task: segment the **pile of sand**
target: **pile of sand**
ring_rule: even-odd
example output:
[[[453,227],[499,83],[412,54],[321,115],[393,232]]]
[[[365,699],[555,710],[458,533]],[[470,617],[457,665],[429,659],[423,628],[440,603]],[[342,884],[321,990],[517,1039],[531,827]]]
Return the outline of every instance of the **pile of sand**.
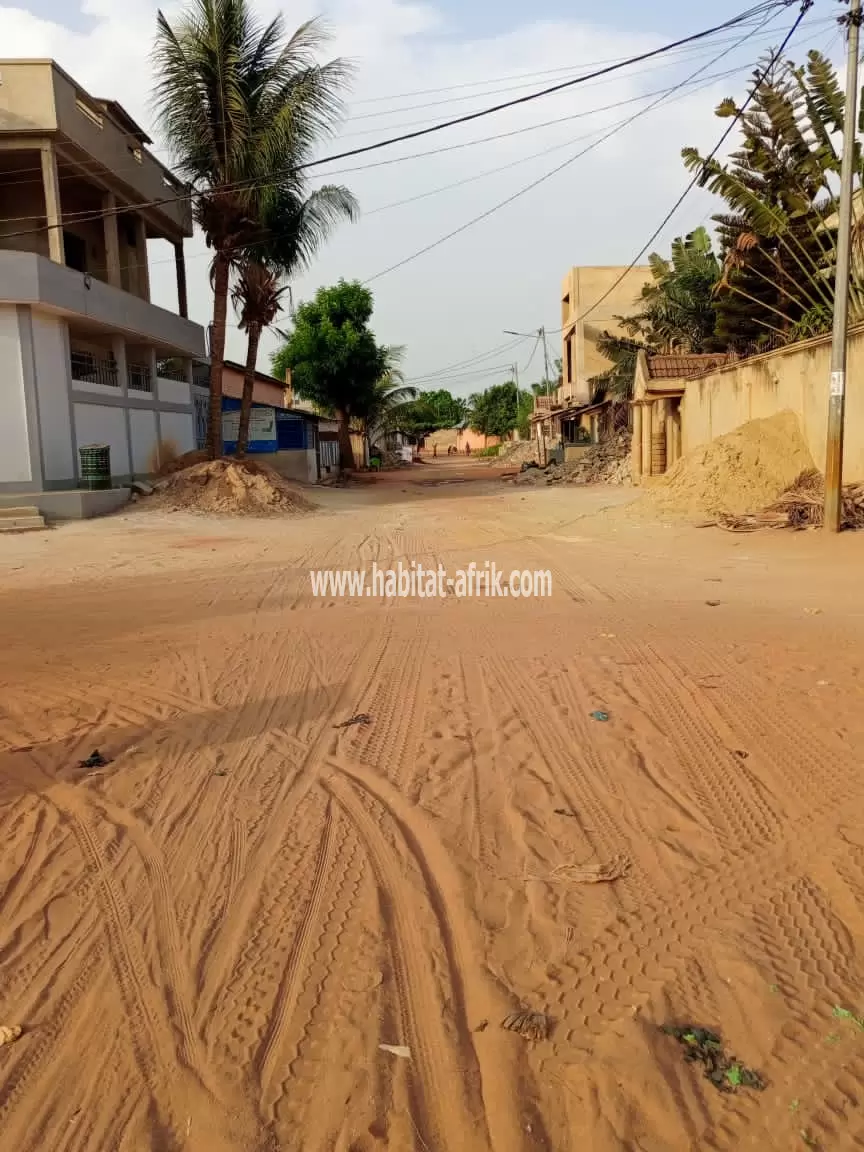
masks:
[[[814,469],[813,460],[802,436],[797,417],[790,411],[784,411],[768,418],[753,420],[693,451],[676,462],[663,477],[651,481],[652,489],[631,507],[634,512],[675,516],[696,516],[723,512],[739,514],[757,511],[771,504],[804,473]]]
[[[167,476],[208,460],[210,455],[206,449],[195,449],[179,455],[167,455],[156,472],[157,476]]]
[[[153,495],[147,498],[146,504],[169,510],[251,516],[264,516],[302,514],[313,510],[316,506],[269,465],[248,460],[238,461],[227,457],[213,461],[206,461],[173,473],[158,484]]]

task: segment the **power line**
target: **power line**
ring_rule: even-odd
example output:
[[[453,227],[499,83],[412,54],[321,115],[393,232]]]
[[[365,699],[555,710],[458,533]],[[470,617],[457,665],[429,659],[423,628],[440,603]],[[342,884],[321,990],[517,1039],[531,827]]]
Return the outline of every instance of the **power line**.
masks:
[[[741,117],[756,95],[770,70],[780,57],[812,4],[814,0],[801,0],[800,12],[780,46],[772,55],[768,63],[759,75],[756,82],[744,102],[736,111],[735,115],[706,159],[701,169],[697,172],[656,229],[630,263],[610,287],[586,310],[566,327],[571,327],[588,316],[611,295],[655,241],[701,178],[709,162],[713,160],[738,123]]]
[[[612,129],[599,139],[568,158],[558,165],[483,212],[410,255],[367,278],[364,283],[369,284],[417,259],[487,218],[537,187],[597,147],[655,107],[664,100],[664,95],[645,108],[640,110],[627,120]],[[733,49],[728,47],[721,53],[674,88],[673,91],[683,86]],[[752,36],[754,32],[750,32],[737,43],[743,43]],[[773,18],[769,13],[762,26]]]
[[[599,135],[611,129],[618,130],[630,124],[632,117],[610,125],[605,125],[579,137],[575,137],[507,163],[449,184],[425,191],[414,196],[362,211],[363,218],[394,208],[404,206],[440,193],[454,189],[512,168],[570,146],[574,143]],[[681,85],[672,86],[659,92],[648,93],[597,109],[575,114],[550,123],[555,124],[596,114],[601,111],[606,111],[658,95],[670,95],[682,87],[689,87],[689,81]],[[694,92],[700,91],[721,79],[725,79],[738,75],[741,71],[751,68],[749,64],[710,75],[694,88]],[[350,173],[364,168],[345,170]],[[534,130],[529,128],[516,131],[521,132]],[[690,96],[691,92],[685,92],[683,96]]]
[[[3,170],[4,185],[41,182],[42,165],[30,165],[17,168],[7,168]],[[86,173],[91,168],[95,171],[102,170],[98,162],[90,161],[75,162],[71,161],[60,161],[59,167],[65,164],[77,170],[67,173],[59,172],[60,181],[77,178],[82,172]],[[534,73],[516,74],[512,78],[519,75],[542,76],[565,73],[571,75],[574,71],[573,65]],[[494,92],[459,97],[426,105],[415,105],[414,108],[431,107],[469,99],[474,99],[480,96],[497,94]],[[141,173],[141,166],[139,162],[135,161],[115,168],[111,171],[118,175],[125,172]],[[498,82],[494,80],[486,80],[464,85],[447,86],[429,91],[446,92],[464,87]],[[144,149],[147,155],[162,154],[170,157],[170,150],[152,145]],[[26,181],[7,181],[7,176],[34,174],[34,179]],[[395,114],[409,110],[408,108],[386,110],[379,113],[368,114],[375,117]],[[680,58],[687,59],[704,54],[704,50],[700,46],[700,50],[695,52],[678,52]],[[633,72],[634,77],[645,75],[658,70],[656,67]],[[814,25],[829,23],[833,25],[835,21],[833,17],[827,17],[813,22]],[[350,123],[357,119],[367,118],[367,113],[357,117],[349,116],[344,123]],[[618,57],[608,61],[602,61],[598,63],[615,63],[628,59]],[[714,46],[733,41],[714,39]],[[562,122],[569,118],[566,117],[546,122],[550,124]],[[578,77],[582,77],[585,71],[584,67],[575,70]],[[663,68],[676,64],[673,60],[668,63],[663,63],[658,67]],[[375,100],[386,100],[392,97],[380,97]],[[784,2],[784,0],[773,0],[774,4]],[[502,92],[516,89],[515,88],[498,90]],[[157,161],[163,168],[167,167],[161,161]],[[526,87],[531,86],[526,83],[517,87]],[[520,131],[531,131],[531,126]],[[636,101],[642,97],[632,97]],[[544,127],[543,123],[534,127]],[[357,133],[350,133],[346,135],[357,135]],[[742,27],[746,21],[741,21]],[[669,55],[675,55],[671,50]],[[357,101],[362,104],[367,101]],[[585,77],[587,81],[591,77]]]
[[[781,7],[788,7],[792,0],[767,0],[736,17],[710,28],[598,70],[492,106],[387,139],[298,165],[291,169],[278,170],[270,173],[274,185],[281,174],[309,169],[414,139],[479,119],[509,108],[519,106],[643,61],[660,56],[681,46],[701,40]],[[157,207],[189,199],[190,193],[180,196],[166,197],[89,214],[71,214],[77,222],[82,223],[125,212]],[[261,186],[268,181],[258,178],[225,183],[209,189],[204,193],[193,191],[191,196],[226,194],[240,191],[247,185]],[[6,240],[62,227],[61,222],[6,234]]]

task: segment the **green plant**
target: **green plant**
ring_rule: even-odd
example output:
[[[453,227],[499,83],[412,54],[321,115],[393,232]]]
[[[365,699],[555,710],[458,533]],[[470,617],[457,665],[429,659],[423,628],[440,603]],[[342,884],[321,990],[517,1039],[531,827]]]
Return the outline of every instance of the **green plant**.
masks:
[[[470,426],[472,430],[481,434],[505,437],[516,427],[519,421],[518,401],[516,384],[512,381],[494,385],[483,392],[472,395],[469,399],[470,417]]]
[[[490,445],[472,452],[472,455],[480,457],[494,457],[498,456],[500,449],[500,445]]]
[[[397,362],[399,351],[378,344],[369,326],[373,308],[373,298],[370,290],[358,282],[339,281],[336,286],[319,289],[313,300],[298,305],[292,331],[282,334],[284,343],[272,358],[273,374],[283,379],[290,368],[295,391],[324,410],[333,412],[338,423],[341,467],[351,469],[354,465],[350,436],[352,421],[367,430],[388,402],[383,393],[402,388]]]
[[[213,295],[208,439],[211,456],[222,454],[221,399],[228,298],[232,266],[244,255],[244,247],[269,232],[281,206],[303,201],[307,182],[301,165],[335,126],[342,114],[342,97],[351,68],[340,58],[320,65],[316,57],[328,37],[320,24],[310,20],[286,38],[281,15],[265,26],[257,20],[247,0],[191,0],[172,23],[159,11],[153,56],[156,76],[154,99],[157,116],[178,173],[191,184],[194,217],[213,253],[211,272]]]
[[[864,1032],[864,1018],[856,1015],[851,1011],[845,1008],[839,1006],[835,1006],[832,1015],[836,1018],[848,1020],[854,1024],[860,1031]]]
[[[818,52],[812,50],[803,69],[781,59],[760,70],[761,82],[748,109],[742,112],[730,98],[721,102],[715,113],[722,118],[737,117],[742,140],[726,164],[704,158],[691,147],[681,153],[688,168],[699,173],[701,183],[724,199],[729,210],[716,216],[724,270],[716,291],[717,337],[725,345],[754,341],[766,333],[791,339],[797,323],[807,314],[833,308],[832,274],[836,255],[836,183],[841,161],[833,139],[842,132],[844,98],[832,64]],[[853,267],[852,312],[859,315],[864,295]],[[858,144],[849,142],[855,150],[855,164],[860,183],[862,158]]]

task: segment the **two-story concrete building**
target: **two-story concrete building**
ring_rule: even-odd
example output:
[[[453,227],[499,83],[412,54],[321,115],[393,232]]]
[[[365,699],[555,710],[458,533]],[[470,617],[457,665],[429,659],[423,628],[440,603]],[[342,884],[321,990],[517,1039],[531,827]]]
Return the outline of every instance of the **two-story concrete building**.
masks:
[[[112,478],[116,484],[151,471],[163,440],[182,452],[195,446],[192,398],[192,360],[204,356],[204,329],[188,319],[183,243],[193,234],[189,190],[148,151],[149,137],[115,101],[93,97],[51,60],[0,60],[0,492],[39,493],[75,489],[79,482],[78,448],[95,443],[110,445]],[[177,312],[151,304],[147,240],[165,240],[173,247],[177,281]]]
[[[631,269],[611,266],[581,266],[571,268],[562,282],[561,303],[562,376],[560,386],[551,395],[535,397],[531,436],[544,445],[578,443],[583,437],[596,440],[603,416],[599,405],[592,405],[593,393],[591,380],[609,368],[611,363],[598,348],[598,339],[607,331],[614,335],[623,335],[623,330],[616,317],[634,314],[643,286],[652,280],[650,266],[636,266]]]

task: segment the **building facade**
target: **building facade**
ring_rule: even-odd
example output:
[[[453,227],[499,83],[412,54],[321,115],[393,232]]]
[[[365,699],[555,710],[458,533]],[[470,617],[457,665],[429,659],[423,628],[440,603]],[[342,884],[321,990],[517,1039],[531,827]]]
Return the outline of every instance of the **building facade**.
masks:
[[[110,445],[112,478],[117,483],[151,473],[158,464],[161,444],[170,440],[173,451],[184,452],[195,446],[191,362],[204,356],[204,329],[188,319],[183,242],[193,234],[189,191],[148,151],[149,137],[114,100],[93,98],[51,60],[0,60],[0,395],[4,409],[0,429],[0,491],[36,492],[73,488],[79,483],[78,448],[95,443]],[[173,247],[177,287],[177,311],[170,311],[151,303],[147,241],[165,240]]]
[[[572,267],[563,281],[561,293],[562,355],[562,380],[557,399],[562,407],[590,404],[592,397],[590,380],[610,367],[610,361],[598,350],[597,341],[605,330],[614,335],[622,335],[623,331],[616,317],[629,315],[636,311],[636,302],[644,285],[652,279],[649,266],[637,266],[631,269],[616,267]]]

